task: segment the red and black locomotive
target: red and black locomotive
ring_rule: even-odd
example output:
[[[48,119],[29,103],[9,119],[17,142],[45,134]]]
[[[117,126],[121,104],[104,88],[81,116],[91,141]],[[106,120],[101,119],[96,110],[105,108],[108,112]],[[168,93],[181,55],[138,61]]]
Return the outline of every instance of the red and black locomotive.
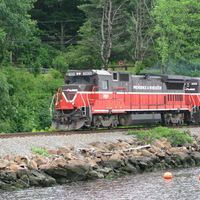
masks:
[[[187,76],[175,75],[163,75],[149,74],[133,75],[128,72],[109,71],[97,70],[88,70],[86,71],[70,71],[65,76],[65,83],[54,96],[55,104],[55,108],[52,120],[52,125],[54,129],[79,129],[83,127],[93,128],[104,127],[108,127],[110,128],[118,126],[143,125],[159,124],[164,125],[168,124],[199,123],[200,121],[200,78],[195,78]]]

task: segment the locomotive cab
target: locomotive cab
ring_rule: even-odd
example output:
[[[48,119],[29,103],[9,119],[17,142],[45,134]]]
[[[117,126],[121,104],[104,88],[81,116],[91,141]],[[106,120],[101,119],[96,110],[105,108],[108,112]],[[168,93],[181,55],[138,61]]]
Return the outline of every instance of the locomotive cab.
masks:
[[[79,91],[92,91],[93,87],[98,85],[98,79],[97,74],[92,71],[74,71],[66,74],[64,78],[65,80],[65,85],[62,86],[64,90],[67,89],[75,88]]]

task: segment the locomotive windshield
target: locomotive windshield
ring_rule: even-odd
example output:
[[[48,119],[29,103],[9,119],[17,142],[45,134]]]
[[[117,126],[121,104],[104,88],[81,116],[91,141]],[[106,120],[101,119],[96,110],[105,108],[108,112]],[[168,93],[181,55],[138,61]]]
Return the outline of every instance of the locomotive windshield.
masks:
[[[90,78],[88,77],[73,77],[72,82],[74,84],[89,84],[90,82]]]
[[[66,80],[65,82],[68,84],[90,84],[90,78],[86,76],[79,76],[77,77],[73,77],[71,80],[71,78]]]

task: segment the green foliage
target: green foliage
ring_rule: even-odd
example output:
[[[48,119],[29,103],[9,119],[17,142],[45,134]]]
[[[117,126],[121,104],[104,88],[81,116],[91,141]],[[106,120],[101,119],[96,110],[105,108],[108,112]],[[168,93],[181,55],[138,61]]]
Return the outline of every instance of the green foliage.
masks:
[[[52,63],[54,68],[55,69],[59,71],[59,73],[60,71],[62,75],[63,73],[63,75],[67,72],[68,68],[68,64],[66,58],[62,55],[58,55],[58,56],[54,58]]]
[[[44,156],[48,157],[52,155],[48,154],[48,151],[46,149],[42,148],[38,148],[32,147],[31,150],[32,152],[37,153]]]
[[[0,119],[4,119],[6,114],[8,110],[11,105],[10,104],[10,100],[9,91],[12,87],[8,82],[6,75],[5,73],[4,75],[4,73],[0,71],[0,94],[1,98],[0,105]]]
[[[34,75],[22,70],[23,71],[18,71],[11,67],[4,70],[0,80],[3,87],[0,91],[1,95],[5,98],[0,102],[1,106],[2,112],[0,112],[0,132],[27,132],[32,131],[35,127],[37,130],[41,130],[51,126],[51,120],[49,108],[51,103],[52,98],[56,91],[61,86],[63,82],[63,78],[59,79],[56,79],[49,75],[45,75],[41,74],[36,77]]]
[[[0,50],[0,65],[1,65],[4,59],[6,50],[7,50],[10,45],[10,42],[12,45],[12,41],[21,38],[23,38],[29,34],[30,34],[31,28],[35,25],[34,21],[30,21],[30,15],[27,14],[28,10],[32,8],[34,0],[25,0],[27,1],[21,0],[16,1],[10,0],[1,0],[0,7],[0,26],[3,30],[5,34],[3,38],[2,37],[2,32],[1,35],[1,45],[2,43]]]
[[[52,68],[51,68],[49,72],[48,71],[47,76],[50,75],[49,77],[51,80],[51,78],[55,79],[59,79],[63,78],[63,74],[57,70],[56,70]],[[67,72],[68,71],[64,72],[67,73]]]
[[[142,70],[145,70],[146,68],[146,66],[141,63],[143,62],[140,61],[138,61],[135,63],[134,74],[140,74]]]
[[[51,132],[50,131],[54,132],[57,131],[61,131],[59,130],[56,129],[56,130],[51,127],[46,127],[43,129],[37,130],[34,128],[33,127],[32,132],[49,132],[47,131]]]
[[[125,133],[131,135],[131,134],[135,134],[136,135],[138,140],[144,140],[148,143],[150,143],[155,139],[161,139],[159,138],[164,137],[166,138],[170,141],[172,146],[178,146],[186,142],[192,143],[193,141],[192,137],[191,136],[188,131],[181,131],[177,129],[169,129],[166,127],[157,127],[152,129],[146,130],[129,130]]]
[[[194,77],[200,77],[200,59],[198,58],[196,59],[187,61],[181,60],[171,60],[167,63],[168,69],[169,70],[167,70],[169,74],[179,74],[183,75],[188,76],[188,75]]]
[[[200,2],[195,0],[185,1],[187,0],[173,1],[169,1],[171,2],[160,0],[155,1],[154,9],[153,13],[155,21],[155,27],[154,32],[159,35],[156,40],[157,42],[157,50],[161,57],[161,62],[162,66],[166,66],[170,59],[176,60],[191,61],[195,59],[195,58],[199,58],[200,52],[199,44],[200,40],[199,41],[200,30],[198,24],[200,17],[199,13],[200,11]]]
[[[39,36],[44,39],[42,40],[46,43],[59,49],[63,52],[65,49],[66,44],[76,44],[77,40],[77,31],[82,24],[85,18],[85,17],[84,13],[80,10],[79,10],[77,6],[81,4],[82,0],[72,0],[74,1],[58,0],[54,1],[50,0],[36,0],[38,1],[34,4],[34,8],[29,12],[34,20],[40,21],[42,23],[38,23],[38,26],[41,31],[39,34]]]

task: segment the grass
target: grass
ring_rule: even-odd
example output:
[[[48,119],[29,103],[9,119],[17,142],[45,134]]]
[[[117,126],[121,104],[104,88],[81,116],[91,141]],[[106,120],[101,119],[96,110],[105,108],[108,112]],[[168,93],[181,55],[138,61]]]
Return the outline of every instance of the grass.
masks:
[[[44,156],[48,157],[52,155],[48,154],[48,151],[46,149],[42,148],[38,148],[32,147],[31,150],[32,152],[37,153]]]
[[[179,146],[184,143],[186,142],[191,143],[193,142],[193,139],[188,130],[182,131],[181,131],[177,129],[170,129],[166,127],[160,127],[162,126],[147,130],[128,130],[128,131],[124,133],[129,135],[133,134],[136,135],[138,140],[143,140],[147,142],[147,143],[151,143],[154,139],[159,139],[162,137],[164,137],[168,139],[168,141],[170,141],[172,146],[174,147]]]

